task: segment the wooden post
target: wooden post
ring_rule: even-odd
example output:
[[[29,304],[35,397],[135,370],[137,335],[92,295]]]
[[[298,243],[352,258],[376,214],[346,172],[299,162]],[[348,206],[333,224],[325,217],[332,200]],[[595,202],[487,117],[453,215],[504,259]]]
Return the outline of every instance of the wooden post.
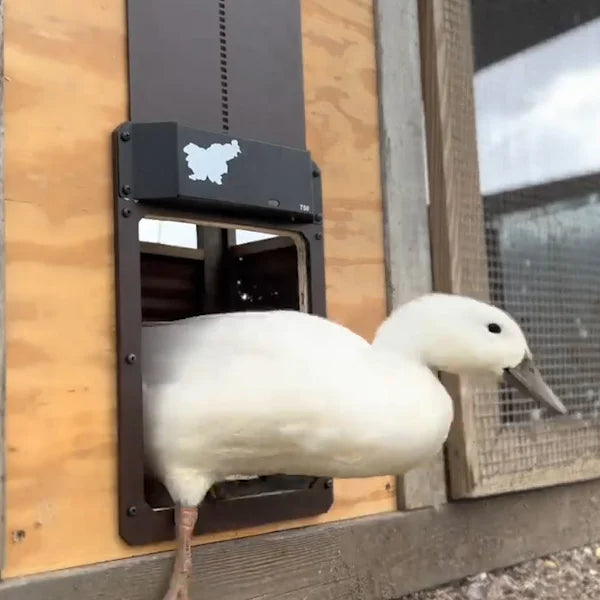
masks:
[[[480,198],[473,87],[473,64],[469,1],[465,0],[442,0],[434,2],[419,0],[421,37],[423,94],[425,107],[430,198],[430,218],[434,288],[439,291],[468,295],[489,300],[483,213],[483,204]],[[475,421],[473,407],[473,387],[466,378],[444,376],[443,380],[455,400],[455,420],[447,443],[452,496],[468,495],[478,474],[476,449],[474,445]]]
[[[377,0],[376,5],[377,51],[379,87],[380,139],[384,213],[384,230],[388,311],[420,295],[432,291],[432,282],[428,214],[428,200],[424,120],[421,86],[419,31],[417,0]],[[397,488],[399,509],[412,509],[441,504],[446,500],[444,458],[441,452],[431,463],[413,470],[399,479]]]

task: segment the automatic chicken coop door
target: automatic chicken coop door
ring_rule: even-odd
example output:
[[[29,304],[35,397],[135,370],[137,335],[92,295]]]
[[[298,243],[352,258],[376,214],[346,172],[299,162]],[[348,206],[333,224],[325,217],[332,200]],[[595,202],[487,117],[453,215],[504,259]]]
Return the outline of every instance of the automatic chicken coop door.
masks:
[[[119,475],[119,528],[121,537],[130,544],[144,544],[173,538],[173,504],[164,487],[144,471],[141,323],[221,312],[286,308],[325,315],[325,296],[321,175],[305,146],[299,1],[295,0],[262,0],[256,3],[138,1],[130,0],[128,7],[130,120],[116,128],[113,138],[114,163],[117,308]],[[307,475],[263,477],[259,472],[254,478],[221,482],[213,488],[201,505],[196,534],[254,526],[327,512],[333,500],[332,481]]]

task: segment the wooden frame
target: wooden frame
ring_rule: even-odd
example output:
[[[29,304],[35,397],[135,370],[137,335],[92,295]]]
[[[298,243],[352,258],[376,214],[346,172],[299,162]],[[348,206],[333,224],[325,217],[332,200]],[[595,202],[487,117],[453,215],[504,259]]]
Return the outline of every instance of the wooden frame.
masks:
[[[417,0],[375,0],[377,54],[379,89],[380,144],[384,215],[384,236],[386,267],[388,312],[417,296],[432,291],[432,282],[428,217],[428,200],[424,116],[421,86],[419,27]],[[442,504],[446,499],[444,456],[441,452],[431,463],[413,470],[398,479],[398,504],[400,509],[413,509]]]
[[[339,599],[370,600],[399,598],[405,594],[568,548],[584,545],[600,538],[600,521],[597,517],[600,494],[600,482],[596,481],[495,497],[486,500],[454,502],[437,509],[431,508],[405,513],[394,513],[198,547],[194,551],[193,597],[205,600],[251,600],[258,597],[265,600]],[[151,556],[111,562],[49,574],[15,579],[0,585],[2,600],[99,600],[107,598],[126,598],[130,600],[159,600],[166,589],[172,561],[170,552]]]
[[[471,44],[470,9],[468,0],[441,0],[437,2],[419,1],[422,54],[422,80],[426,119],[427,146],[430,198],[430,221],[434,288],[439,291],[478,296],[483,300],[490,300],[486,293],[481,294],[481,289],[487,289],[487,266],[483,260],[474,265],[469,261],[469,255],[485,256],[482,204],[480,198],[472,79],[473,69]],[[455,400],[455,419],[447,442],[451,493],[453,497],[477,496],[478,480],[477,451],[474,438],[475,422],[472,397],[473,385],[465,378],[457,378],[444,375],[442,379]],[[459,229],[460,211],[481,212],[472,219],[480,222],[481,231],[474,244],[467,244]],[[446,13],[451,11],[454,18],[455,31],[450,32],[445,21]],[[478,290],[474,285],[474,281],[482,284]]]
[[[437,290],[468,295],[489,301],[489,292],[482,198],[480,194],[473,89],[473,63],[469,0],[442,0],[435,2],[419,0],[422,49],[422,74],[426,119],[430,198],[430,224],[431,230],[434,286]],[[481,440],[476,431],[474,390],[498,394],[495,383],[486,388],[470,379],[444,376],[443,380],[456,400],[456,415],[447,444],[451,494],[455,498],[474,497],[589,479],[600,475],[600,459],[577,460],[565,466],[533,469],[514,474],[500,474],[483,478],[478,449]],[[569,418],[531,426],[531,435],[551,432],[554,440],[566,439],[576,421]],[[501,424],[498,401],[493,417],[499,442],[516,445],[518,433],[515,429]],[[463,216],[469,216],[470,231],[461,230]]]

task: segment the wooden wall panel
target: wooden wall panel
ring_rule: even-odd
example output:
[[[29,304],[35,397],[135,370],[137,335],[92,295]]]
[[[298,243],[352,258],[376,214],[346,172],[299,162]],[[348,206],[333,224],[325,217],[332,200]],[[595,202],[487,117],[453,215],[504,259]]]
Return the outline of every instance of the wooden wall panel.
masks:
[[[3,575],[41,571],[58,566],[94,560],[115,546],[115,420],[113,274],[110,130],[126,117],[126,74],[124,36],[125,11],[121,2],[80,2],[76,0],[11,0],[5,3],[5,103],[6,125],[5,150],[7,322],[7,392],[6,417],[7,481],[7,558]]]
[[[5,92],[6,128],[7,382],[6,428],[7,470],[7,556],[3,577],[46,571],[171,548],[172,544],[134,549],[125,545],[118,536],[116,510],[115,351],[110,131],[127,117],[126,32],[124,0],[85,2],[78,0],[5,0]],[[326,227],[327,286],[330,316],[370,338],[386,311],[385,297],[373,13],[371,0],[302,0],[308,143],[323,172]],[[333,510],[317,519],[207,537],[197,542],[251,535],[264,531],[342,519],[396,509],[394,478],[382,477],[369,480],[336,482],[336,498]]]
[[[323,172],[323,183],[328,315],[369,339],[386,314],[386,303],[378,123],[378,112],[373,11],[372,0],[302,0],[307,140],[307,145]]]

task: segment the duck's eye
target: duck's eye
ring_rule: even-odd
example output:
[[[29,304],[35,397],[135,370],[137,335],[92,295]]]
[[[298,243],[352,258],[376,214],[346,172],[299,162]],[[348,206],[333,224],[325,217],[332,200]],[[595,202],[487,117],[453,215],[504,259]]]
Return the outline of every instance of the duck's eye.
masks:
[[[491,323],[489,324],[488,325],[488,330],[492,333],[497,334],[501,333],[502,330],[500,326],[496,323]]]

